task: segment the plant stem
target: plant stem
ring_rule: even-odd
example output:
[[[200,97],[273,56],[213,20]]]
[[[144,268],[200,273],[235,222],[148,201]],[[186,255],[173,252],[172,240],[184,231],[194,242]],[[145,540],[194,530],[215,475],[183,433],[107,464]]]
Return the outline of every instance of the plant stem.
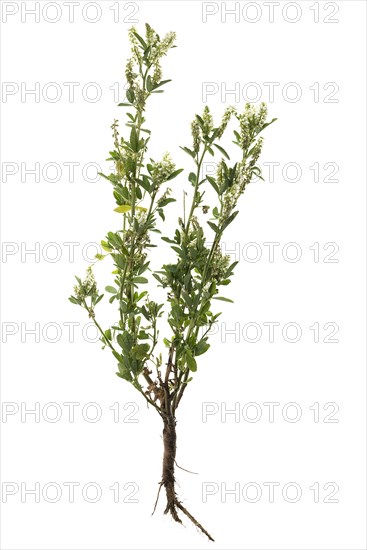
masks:
[[[190,211],[185,229],[184,232],[187,237],[193,213],[197,205],[196,204],[196,197],[199,185],[199,178],[203,160],[207,151],[207,147],[208,146],[204,145],[204,149],[200,159],[198,162],[198,154],[197,157],[197,161],[196,159],[197,167],[196,180],[195,182],[194,193]]]
[[[85,299],[84,298],[83,303],[85,308],[88,312],[89,316],[92,320],[95,325],[112,351],[116,351],[111,342],[106,336],[103,330],[97,321],[96,321],[94,312],[87,304]]]

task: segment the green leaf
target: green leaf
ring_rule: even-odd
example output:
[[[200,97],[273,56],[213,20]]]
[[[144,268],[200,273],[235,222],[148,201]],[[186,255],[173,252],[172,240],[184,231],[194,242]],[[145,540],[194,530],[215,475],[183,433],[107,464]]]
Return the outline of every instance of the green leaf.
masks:
[[[135,152],[139,151],[139,142],[135,126],[133,126],[131,130],[130,137],[130,145],[133,151]]]
[[[113,287],[111,286],[107,286],[106,285],[105,290],[108,292],[112,294],[117,294],[117,290]]]
[[[120,268],[120,269],[124,269],[125,267],[126,261],[124,256],[120,254],[112,254],[112,256],[116,264],[116,266]]]
[[[211,177],[212,176],[207,176],[207,179],[217,193],[218,195],[219,193],[219,188],[216,182],[215,178]]]
[[[157,280],[158,280],[159,283],[163,284],[163,281],[161,277],[155,273],[153,273],[153,277]]]
[[[132,376],[127,366],[122,363],[119,362],[118,364],[119,372],[116,373],[119,377],[126,380],[131,382],[132,380]]]
[[[121,347],[124,353],[128,355],[132,347],[133,340],[131,335],[126,331],[122,332],[124,333],[118,335],[117,337],[117,341],[118,343]]]
[[[149,180],[147,176],[143,176],[142,180],[139,181],[140,185],[144,188],[143,189],[149,193],[150,193],[151,188],[150,185]]]
[[[173,179],[181,173],[184,169],[179,169],[171,173],[167,179],[167,181],[169,181]]]
[[[141,300],[142,298],[148,294],[148,291],[143,291],[143,292],[139,294],[137,300],[136,300],[137,302]]]
[[[195,359],[191,354],[187,352],[186,355],[186,360],[190,371],[195,372],[197,371],[197,364]]]
[[[107,242],[103,241],[101,241],[101,245],[102,249],[109,253],[113,251],[113,249],[109,246]]]
[[[149,321],[151,320],[149,314],[149,313],[144,305],[142,306],[141,306],[140,310],[144,317]]]
[[[134,102],[135,98],[135,94],[133,89],[131,88],[127,90],[126,95],[126,96],[128,100],[132,104]]]
[[[98,297],[94,303],[94,305],[96,305],[101,301],[104,296],[104,294],[103,294],[99,296]]]
[[[256,134],[257,135],[270,125],[279,119],[275,118],[274,118],[269,122],[264,124]]]
[[[195,185],[197,180],[196,179],[196,174],[192,172],[191,172],[188,177],[188,180],[193,184],[191,185]]]
[[[158,208],[157,210],[159,215],[164,222],[165,220],[165,216],[162,208]]]
[[[96,259],[101,261],[102,260],[108,255],[105,255],[97,253],[95,256]]]
[[[153,84],[152,79],[150,75],[148,75],[146,82],[147,91],[150,92],[153,90]]]
[[[154,86],[154,90],[160,87],[169,82],[171,82],[171,79],[167,79],[169,80],[164,80],[160,82]]]
[[[210,344],[209,344],[204,340],[200,340],[196,346],[195,351],[195,356],[198,356],[203,354],[210,348]]]
[[[133,355],[138,359],[144,359],[146,358],[148,354],[150,349],[150,345],[147,343],[143,343],[145,344],[138,344],[133,347],[132,350]]]
[[[218,233],[218,226],[216,225],[212,222],[209,221],[207,222],[208,224],[215,233]]]
[[[185,302],[189,309],[192,307],[193,303],[191,298],[187,292],[183,289],[181,289],[181,294],[184,299]]]
[[[172,198],[167,198],[159,202],[159,206],[162,207],[163,207],[172,202],[176,202],[176,199]]]
[[[139,283],[143,284],[148,283],[148,279],[144,278],[146,277],[141,277],[137,276],[139,277],[133,277],[132,282],[135,283]]]
[[[190,150],[189,148],[180,146],[180,148],[188,154],[193,158],[195,158],[196,155],[194,151]]]
[[[77,305],[80,305],[80,303],[74,296],[70,296],[69,299],[70,302]]]
[[[146,43],[140,35],[135,31],[133,31],[134,36],[137,38],[140,43],[142,47],[142,49],[146,50],[148,47]]]
[[[233,300],[223,297],[213,297],[213,299],[222,301],[232,303],[234,303]]]
[[[219,217],[219,212],[217,207],[214,207],[212,211],[214,217],[217,218]]]
[[[128,205],[124,204],[126,205],[121,205],[114,209],[115,212],[121,213],[125,213],[131,210],[133,208],[129,205]]]
[[[219,146],[219,145],[214,143],[213,145],[229,160],[230,160],[230,158],[228,154],[223,147]]]
[[[115,357],[119,362],[123,362],[123,357],[118,353],[114,350],[112,352]]]
[[[231,275],[234,268],[239,262],[240,261],[236,261],[232,263],[228,268],[225,274],[225,278],[229,277]]]
[[[239,212],[240,211],[235,211],[237,212],[234,212],[227,218],[223,224],[222,229],[223,230],[235,219]]]
[[[151,46],[149,46],[145,49],[143,57],[143,61],[147,66],[147,60],[150,54],[151,50]]]

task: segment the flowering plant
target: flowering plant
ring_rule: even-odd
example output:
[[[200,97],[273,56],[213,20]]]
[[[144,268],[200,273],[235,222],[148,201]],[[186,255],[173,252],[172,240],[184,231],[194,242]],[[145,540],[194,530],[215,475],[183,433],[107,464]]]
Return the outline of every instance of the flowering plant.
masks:
[[[160,237],[170,245],[176,256],[173,262],[164,264],[159,272],[150,269],[149,253],[156,245],[151,242],[152,233],[162,234],[158,226],[158,216],[164,223],[166,206],[175,201],[170,188],[162,189],[184,170],[177,168],[167,152],[160,161],[144,160],[152,132],[145,127],[144,115],[148,98],[153,94],[162,93],[162,87],[170,81],[162,79],[161,60],[174,45],[175,33],[168,33],[162,38],[147,24],[144,39],[133,27],[129,32],[132,55],[127,62],[125,75],[129,86],[126,95],[127,102],[119,105],[133,110],[126,113],[129,138],[120,137],[117,120],[112,124],[114,148],[109,155],[116,168],[112,174],[102,176],[112,184],[118,212],[123,216],[122,229],[109,232],[101,244],[105,254],[96,255],[100,261],[109,255],[114,264],[114,286],[105,286],[110,295],[109,302],[118,304],[119,322],[103,330],[96,319],[95,308],[104,295],[99,292],[90,266],[84,281],[79,278],[69,301],[84,308],[99,330],[103,346],[110,349],[117,363],[117,375],[132,385],[162,418],[164,447],[163,468],[159,490],[164,486],[167,500],[165,511],[180,523],[179,510],[213,541],[211,536],[178,499],[175,488],[176,443],[176,411],[197,367],[197,358],[209,350],[208,332],[221,313],[212,312],[213,300],[232,301],[219,295],[220,287],[228,285],[237,262],[230,263],[230,257],[221,253],[221,240],[224,232],[238,215],[237,202],[254,176],[262,179],[258,161],[262,146],[262,138],[258,136],[274,119],[267,123],[267,108],[263,102],[258,108],[247,103],[242,114],[232,107],[227,108],[219,125],[215,125],[208,106],[191,122],[192,146],[183,148],[195,166],[187,177],[193,188],[191,207],[179,219],[173,235]],[[232,117],[238,123],[234,143],[240,148],[240,159],[233,165],[227,152],[219,143]],[[163,362],[162,353],[155,352],[159,341],[158,321],[168,304],[168,323],[171,334],[162,340],[167,349],[167,362]],[[149,298],[149,290],[141,290],[141,285],[154,282],[151,275],[158,286],[168,291],[167,304],[157,302]],[[201,177],[204,158],[217,152],[220,154],[216,176]],[[204,229],[199,220],[199,212],[205,216],[211,210],[211,217],[207,222],[212,244],[208,247]],[[207,184],[215,190],[216,203],[212,209],[203,201]]]

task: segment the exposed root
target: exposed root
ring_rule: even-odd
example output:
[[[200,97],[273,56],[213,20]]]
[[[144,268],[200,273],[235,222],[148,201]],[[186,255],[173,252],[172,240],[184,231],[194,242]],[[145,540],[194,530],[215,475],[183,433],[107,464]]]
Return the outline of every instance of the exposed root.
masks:
[[[164,428],[163,433],[164,449],[163,464],[162,479],[160,483],[156,500],[154,507],[153,514],[155,512],[159,498],[162,486],[165,486],[167,502],[164,514],[170,514],[175,521],[182,524],[182,521],[178,514],[178,510],[188,517],[193,524],[203,533],[207,536],[210,541],[215,541],[208,532],[192,515],[183,505],[178,499],[175,490],[175,484],[174,469],[176,462],[176,422],[173,416],[164,417]]]
[[[153,516],[154,514],[155,513],[159,498],[160,492],[163,484],[162,480],[159,484],[158,494],[157,495],[154,507],[152,514]]]
[[[209,540],[214,542],[214,540],[208,532],[188,511],[176,498],[176,506],[193,522],[195,526],[199,529],[207,536]]]
[[[176,466],[182,470],[192,474],[198,475],[198,473],[197,472],[193,472],[182,467],[178,465],[177,461],[175,459],[175,462]]]

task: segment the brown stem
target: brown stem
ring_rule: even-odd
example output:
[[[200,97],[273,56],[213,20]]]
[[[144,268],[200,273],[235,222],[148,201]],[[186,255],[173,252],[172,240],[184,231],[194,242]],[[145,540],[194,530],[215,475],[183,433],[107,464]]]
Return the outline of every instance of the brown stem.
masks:
[[[170,403],[167,403],[167,392],[166,395],[166,411],[163,417],[164,426],[163,433],[164,452],[163,459],[162,479],[159,485],[159,490],[153,513],[154,513],[158,500],[161,487],[165,487],[167,502],[164,512],[166,514],[170,513],[176,522],[183,523],[178,514],[177,508],[182,511],[194,524],[198,528],[207,536],[209,540],[214,541],[210,534],[204,528],[187,510],[178,499],[175,490],[175,472],[176,442],[177,438],[176,433],[176,420],[174,414],[171,409]]]
[[[176,453],[176,428],[175,426],[176,422],[174,417],[171,415],[164,418],[163,440],[164,446],[162,481],[166,491],[167,503],[164,513],[166,514],[170,512],[175,521],[182,523],[177,513],[176,506],[175,480],[174,473]]]

